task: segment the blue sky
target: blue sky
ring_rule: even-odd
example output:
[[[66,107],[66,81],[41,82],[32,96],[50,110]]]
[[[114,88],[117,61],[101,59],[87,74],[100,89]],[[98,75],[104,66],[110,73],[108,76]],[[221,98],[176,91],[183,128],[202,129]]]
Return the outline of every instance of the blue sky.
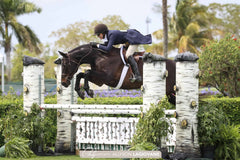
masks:
[[[162,28],[161,15],[153,12],[152,8],[155,3],[161,3],[162,0],[119,0],[121,1],[113,0],[28,0],[34,2],[38,6],[42,8],[42,12],[40,14],[36,13],[22,16],[17,18],[21,23],[25,25],[29,25],[35,32],[39,37],[42,43],[53,43],[55,39],[49,37],[50,33],[59,29],[67,26],[68,24],[72,24],[78,21],[88,21],[99,20],[108,15],[120,15],[125,22],[131,25],[129,27],[137,29],[144,34],[148,33],[147,32],[146,18],[148,17],[151,19],[151,23],[149,23],[149,33],[151,33],[161,28]],[[239,0],[198,0],[199,3],[207,5],[211,2],[224,3],[240,3]],[[175,11],[176,0],[168,0],[168,5],[171,5],[170,11],[173,12]]]

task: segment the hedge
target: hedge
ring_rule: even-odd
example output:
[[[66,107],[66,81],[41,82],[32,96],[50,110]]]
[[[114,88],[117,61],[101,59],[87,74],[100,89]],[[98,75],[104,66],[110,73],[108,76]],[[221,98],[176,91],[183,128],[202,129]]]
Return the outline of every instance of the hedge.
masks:
[[[214,106],[219,109],[222,109],[226,114],[229,119],[230,119],[231,123],[235,124],[236,125],[240,124],[240,97],[232,98],[227,97],[217,98],[211,97],[213,98],[209,98],[203,99],[203,103],[208,103],[208,105],[210,105]]]

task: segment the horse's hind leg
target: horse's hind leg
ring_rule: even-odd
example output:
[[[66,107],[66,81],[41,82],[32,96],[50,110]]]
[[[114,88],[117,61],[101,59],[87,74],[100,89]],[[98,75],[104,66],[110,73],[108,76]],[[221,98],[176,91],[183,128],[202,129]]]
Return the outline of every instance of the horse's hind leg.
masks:
[[[80,82],[81,78],[84,78],[84,73],[82,72],[80,72],[76,77],[75,90],[81,99],[84,99],[85,97],[84,91],[81,91],[80,86]]]
[[[93,98],[94,94],[93,90],[90,89],[89,85],[88,81],[89,83],[89,77],[91,73],[91,70],[87,70],[85,73],[84,80],[84,89],[87,93],[89,96]]]

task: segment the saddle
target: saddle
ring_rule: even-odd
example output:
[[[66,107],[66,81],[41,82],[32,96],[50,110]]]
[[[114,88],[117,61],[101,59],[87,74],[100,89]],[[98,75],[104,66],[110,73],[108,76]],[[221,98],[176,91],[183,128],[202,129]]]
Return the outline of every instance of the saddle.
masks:
[[[142,52],[135,52],[133,55],[134,58],[137,63],[141,57],[142,58],[145,52],[144,51]],[[122,51],[122,53],[124,57],[125,62],[128,62],[126,55],[126,52],[128,48],[128,46],[121,46],[124,48],[121,50],[121,47],[120,49],[120,53]],[[104,54],[108,53],[107,52],[98,48],[96,48],[96,49]]]

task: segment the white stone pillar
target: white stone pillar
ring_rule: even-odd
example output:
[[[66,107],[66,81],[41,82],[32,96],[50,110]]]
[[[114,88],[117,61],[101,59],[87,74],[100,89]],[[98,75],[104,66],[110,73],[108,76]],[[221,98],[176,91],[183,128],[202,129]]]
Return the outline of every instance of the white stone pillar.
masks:
[[[29,64],[28,62],[26,65],[24,61],[23,71],[23,75],[22,73],[23,79],[23,92],[24,90],[23,97],[24,111],[29,112],[31,111],[32,104],[34,103],[39,104],[39,105],[44,103],[44,92],[45,88],[44,83],[44,61],[43,64]],[[32,57],[27,57],[30,58]],[[36,60],[35,58],[34,60]]]
[[[200,157],[200,150],[198,142],[197,127],[197,123],[198,123],[197,119],[198,105],[198,91],[199,85],[198,74],[199,70],[197,61],[193,61],[186,59],[182,59],[176,62],[176,90],[177,88],[176,97],[176,110],[177,114],[176,133],[176,144],[175,153],[185,153],[188,157],[192,157],[196,158]]]
[[[157,104],[166,94],[166,76],[167,72],[166,69],[166,62],[164,61],[154,61],[150,62],[144,62],[143,67],[143,99],[144,111],[148,110],[151,104]]]
[[[55,147],[55,152],[60,153],[73,153],[75,150],[75,123],[71,123],[73,122],[71,120],[72,116],[69,109],[58,109],[57,112],[57,135]],[[75,81],[75,75],[71,82],[71,85],[67,88],[61,85],[61,64],[57,64],[56,70],[57,82],[57,103],[60,104],[69,104],[69,105],[78,103],[77,102],[77,94],[76,94],[74,89]]]

